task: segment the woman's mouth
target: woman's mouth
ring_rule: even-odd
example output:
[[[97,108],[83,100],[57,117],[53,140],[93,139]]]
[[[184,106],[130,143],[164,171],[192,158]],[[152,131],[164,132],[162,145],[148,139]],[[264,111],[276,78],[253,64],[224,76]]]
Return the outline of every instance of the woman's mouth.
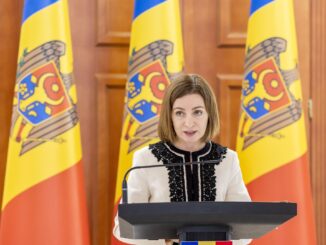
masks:
[[[198,131],[184,131],[184,134],[188,136],[192,136]]]

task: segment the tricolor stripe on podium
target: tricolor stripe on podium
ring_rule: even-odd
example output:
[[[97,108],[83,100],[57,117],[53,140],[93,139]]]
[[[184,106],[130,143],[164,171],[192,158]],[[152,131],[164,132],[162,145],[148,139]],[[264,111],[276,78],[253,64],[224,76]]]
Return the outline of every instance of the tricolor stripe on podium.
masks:
[[[121,185],[123,176],[127,169],[131,167],[133,154],[136,150],[145,146],[158,140],[157,131],[157,125],[160,112],[160,108],[165,90],[170,83],[170,78],[182,71],[184,63],[183,56],[183,48],[179,7],[179,0],[151,0],[145,1],[139,0],[135,0],[135,7],[132,25],[129,57],[128,76],[128,80],[126,86],[125,109],[120,146],[119,163],[117,177],[117,182],[115,196],[115,203],[118,204],[121,196]],[[116,240],[112,235],[112,244],[124,244]]]
[[[73,65],[67,0],[25,0],[19,47],[17,71],[8,153],[1,218],[0,239],[0,244],[21,245],[40,245],[49,244],[72,245],[89,245],[89,233],[86,201],[84,187],[80,130],[79,122],[76,112],[76,89],[72,79]]]
[[[179,244],[182,245],[232,245],[232,241],[183,241]]]
[[[268,0],[264,1],[252,0],[248,29],[246,49],[245,72],[242,90],[241,105],[241,112],[237,142],[237,150],[240,160],[244,178],[253,201],[286,201],[298,203],[298,216],[289,221],[278,229],[259,239],[255,240],[252,244],[262,244],[266,245],[273,244],[316,244],[315,230],[307,155],[307,143],[302,103],[301,84],[298,67],[298,59],[294,17],[292,0]]]

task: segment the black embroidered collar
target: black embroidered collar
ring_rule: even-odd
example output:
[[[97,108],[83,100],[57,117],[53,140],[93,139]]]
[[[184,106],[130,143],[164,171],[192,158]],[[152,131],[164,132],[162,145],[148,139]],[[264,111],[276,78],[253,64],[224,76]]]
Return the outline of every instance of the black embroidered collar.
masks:
[[[149,148],[158,161],[162,161],[163,164],[183,162],[196,161],[219,160],[217,164],[212,164],[200,166],[196,165],[179,167],[167,167],[169,177],[170,195],[171,201],[214,201],[216,197],[216,185],[215,166],[221,162],[225,156],[227,148],[212,142],[207,142],[201,150],[194,152],[190,152],[182,150],[174,146],[173,144],[165,142],[158,142],[158,143],[150,145]]]
[[[183,150],[178,148],[172,144],[170,143],[165,143],[172,152],[177,153],[183,155],[184,155],[185,159],[188,158],[193,158],[188,160],[191,161],[196,161],[193,159],[197,159],[199,157],[197,156],[202,156],[208,154],[211,148],[211,142],[207,142],[202,149],[201,149],[197,151],[192,152]]]

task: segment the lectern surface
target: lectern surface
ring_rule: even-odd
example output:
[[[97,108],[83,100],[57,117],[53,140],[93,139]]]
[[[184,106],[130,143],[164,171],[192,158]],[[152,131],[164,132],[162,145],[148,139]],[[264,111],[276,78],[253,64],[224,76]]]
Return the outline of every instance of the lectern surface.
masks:
[[[206,226],[227,225],[231,227],[230,235],[232,239],[236,239],[257,238],[274,229],[297,214],[297,206],[295,203],[251,202],[177,202],[173,203],[151,203],[119,204],[119,217],[120,233],[122,237],[133,239],[177,239],[177,233],[182,227],[197,226]]]

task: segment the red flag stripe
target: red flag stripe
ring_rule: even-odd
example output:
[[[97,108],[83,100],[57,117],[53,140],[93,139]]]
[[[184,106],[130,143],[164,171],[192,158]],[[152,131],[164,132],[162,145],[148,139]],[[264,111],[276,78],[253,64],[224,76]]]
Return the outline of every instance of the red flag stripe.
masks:
[[[310,196],[311,191],[310,186],[306,183],[310,183],[309,170],[307,162],[307,154],[304,154],[303,156],[283,166],[260,177],[247,185],[249,191],[252,199],[255,201],[283,201],[296,202],[298,205],[298,214],[297,216],[275,230],[260,238],[251,243],[257,245],[294,244],[316,244],[315,235],[315,229],[313,215],[313,205]]]
[[[69,169],[36,185],[12,199],[5,208],[2,214],[2,218],[0,240],[0,244],[21,245],[57,245],[86,245],[89,241],[89,234],[87,221],[86,202],[84,193],[83,178],[82,163],[81,161]],[[27,219],[26,214],[29,214]]]

